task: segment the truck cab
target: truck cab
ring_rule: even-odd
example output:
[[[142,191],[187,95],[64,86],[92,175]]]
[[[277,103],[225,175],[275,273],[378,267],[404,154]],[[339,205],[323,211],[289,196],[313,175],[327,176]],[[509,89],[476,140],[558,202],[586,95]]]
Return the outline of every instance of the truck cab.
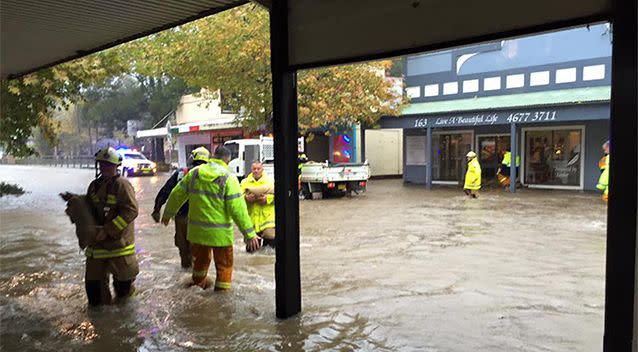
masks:
[[[251,171],[251,165],[253,161],[258,160],[263,163],[264,169],[269,176],[274,178],[274,145],[272,137],[266,137],[260,136],[260,139],[242,139],[232,140],[225,142],[224,146],[230,150],[231,154],[231,159],[228,165],[231,172],[240,180],[246,177]]]

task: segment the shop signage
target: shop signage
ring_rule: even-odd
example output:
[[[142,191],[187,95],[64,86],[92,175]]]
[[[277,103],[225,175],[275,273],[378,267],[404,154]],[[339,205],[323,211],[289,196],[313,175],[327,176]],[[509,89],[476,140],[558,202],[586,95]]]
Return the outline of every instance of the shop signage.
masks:
[[[560,115],[557,110],[547,110],[545,111],[528,111],[512,112],[507,114],[499,113],[482,113],[467,115],[462,115],[443,117],[417,118],[413,120],[412,128],[422,128],[430,126],[435,127],[460,126],[475,126],[501,124],[543,122],[556,121],[560,119]]]
[[[609,119],[609,106],[606,102],[601,104],[543,107],[528,109],[518,109],[476,112],[462,112],[438,114],[431,114],[424,116],[384,117],[381,121],[382,128],[425,128],[429,127],[436,128],[440,127],[479,126],[484,126],[510,124],[532,124],[587,120]]]

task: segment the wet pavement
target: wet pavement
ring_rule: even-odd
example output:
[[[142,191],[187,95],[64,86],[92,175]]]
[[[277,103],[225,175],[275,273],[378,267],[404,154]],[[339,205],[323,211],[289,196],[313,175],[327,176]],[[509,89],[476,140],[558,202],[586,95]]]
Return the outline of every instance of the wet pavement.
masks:
[[[0,180],[21,184],[29,193],[17,198],[12,196],[0,198],[0,349],[4,351],[166,351],[352,351],[602,351],[606,209],[597,195],[572,192],[525,190],[514,195],[495,190],[483,192],[479,199],[467,199],[455,188],[441,188],[429,192],[420,186],[403,185],[400,180],[372,180],[367,193],[349,198],[301,201],[301,243],[303,314],[281,322],[275,318],[274,295],[274,252],[267,250],[254,255],[245,253],[240,236],[236,236],[233,290],[225,295],[188,286],[189,272],[179,268],[179,256],[173,244],[172,224],[167,228],[155,224],[150,215],[155,194],[169,175],[130,179],[136,190],[141,210],[135,227],[141,272],[136,282],[138,293],[130,302],[88,310],[83,285],[84,254],[79,253],[72,225],[64,214],[64,204],[57,194],[63,191],[84,192],[94,173],[89,170],[15,166],[0,166]]]

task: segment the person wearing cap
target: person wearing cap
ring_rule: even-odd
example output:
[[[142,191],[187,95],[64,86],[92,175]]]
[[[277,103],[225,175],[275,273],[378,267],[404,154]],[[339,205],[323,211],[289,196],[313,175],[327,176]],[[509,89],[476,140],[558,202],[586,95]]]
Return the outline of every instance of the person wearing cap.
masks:
[[[469,151],[466,156],[468,163],[468,165],[465,177],[464,188],[465,193],[472,198],[478,198],[478,191],[481,187],[481,167],[477,159],[476,153],[472,151]]]
[[[85,251],[86,261],[85,286],[89,304],[93,306],[110,303],[111,299],[110,289],[108,285],[110,274],[113,278],[113,285],[116,297],[121,299],[130,296],[134,291],[133,283],[139,272],[138,263],[135,254],[134,221],[138,214],[138,206],[133,187],[126,178],[119,176],[117,168],[121,164],[122,158],[113,148],[109,147],[100,150],[95,154],[96,168],[100,170],[96,175],[96,179],[89,185],[86,196],[97,227],[95,237],[90,239]]]
[[[231,285],[234,260],[233,246],[234,242],[234,234],[233,221],[243,235],[248,251],[255,251],[261,247],[260,243],[248,213],[238,180],[230,171],[227,164],[230,160],[230,150],[223,146],[219,146],[210,162],[196,167],[189,172],[177,185],[172,191],[168,199],[161,221],[166,227],[185,202],[189,201],[187,238],[190,243],[193,257],[193,267],[192,276],[193,284],[204,288],[208,287],[207,277],[210,264],[214,259],[216,271],[215,290],[225,291],[230,289]]]
[[[191,244],[187,239],[187,227],[188,201],[178,211],[175,217],[175,228],[174,245],[178,248],[181,261],[181,266],[186,269],[192,266]],[[188,167],[174,172],[157,194],[155,201],[154,209],[151,215],[156,222],[159,224],[161,208],[167,201],[171,192],[179,182],[188,172]],[[208,162],[210,158],[210,152],[204,146],[196,148],[192,151],[189,160],[190,167],[193,168]]]

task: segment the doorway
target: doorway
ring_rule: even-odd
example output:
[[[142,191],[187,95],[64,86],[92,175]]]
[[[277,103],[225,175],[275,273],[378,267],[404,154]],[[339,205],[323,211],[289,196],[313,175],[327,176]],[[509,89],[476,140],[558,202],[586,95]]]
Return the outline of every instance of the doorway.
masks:
[[[507,149],[510,148],[511,139],[509,134],[492,134],[488,135],[477,135],[477,152],[482,171],[482,177],[484,180],[495,178],[498,168],[500,168],[503,157]]]

